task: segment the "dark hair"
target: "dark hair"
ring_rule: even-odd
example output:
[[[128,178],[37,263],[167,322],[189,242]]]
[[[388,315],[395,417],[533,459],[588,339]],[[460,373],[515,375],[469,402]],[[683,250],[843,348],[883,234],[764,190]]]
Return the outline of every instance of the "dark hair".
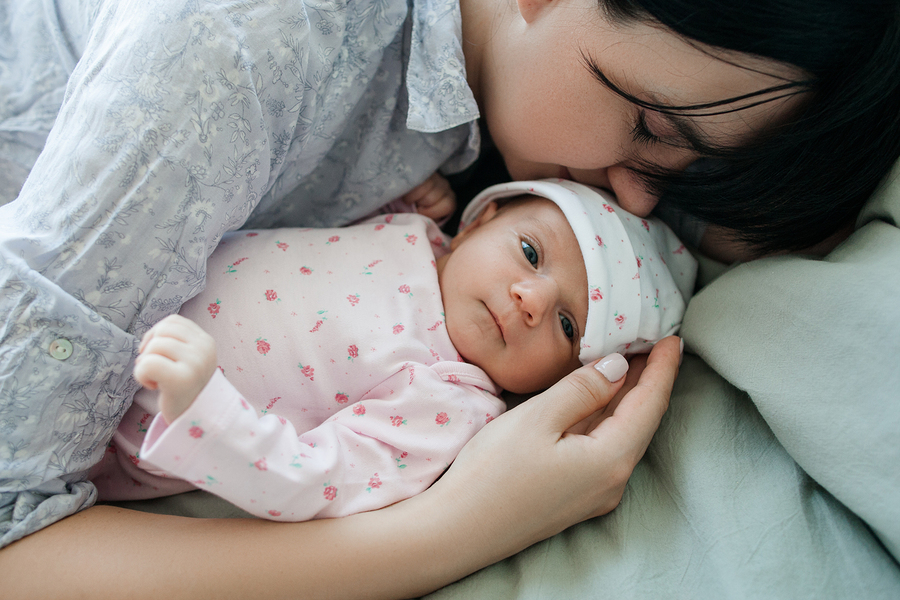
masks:
[[[750,98],[733,98],[717,104],[723,112],[738,111],[759,101],[802,91],[809,94],[792,120],[776,125],[739,148],[702,147],[703,154],[712,158],[701,168],[678,173],[645,164],[633,168],[666,203],[708,222],[734,230],[738,238],[753,245],[761,253],[805,248],[827,238],[852,221],[900,155],[900,3],[895,0],[769,0],[720,2],[707,0],[599,0],[603,12],[615,23],[655,21],[692,42],[753,55],[799,67],[809,78],[764,90]],[[716,106],[669,107],[646,103],[605,82],[621,96],[650,109],[689,116],[715,113]]]

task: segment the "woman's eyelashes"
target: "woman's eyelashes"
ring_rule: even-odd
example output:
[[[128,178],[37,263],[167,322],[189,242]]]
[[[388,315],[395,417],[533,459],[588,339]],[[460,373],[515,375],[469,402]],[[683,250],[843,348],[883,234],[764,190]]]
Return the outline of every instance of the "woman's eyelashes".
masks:
[[[634,142],[644,144],[651,145],[656,144],[662,141],[661,138],[652,133],[647,125],[646,116],[646,111],[640,110],[634,126],[632,129],[632,137]]]

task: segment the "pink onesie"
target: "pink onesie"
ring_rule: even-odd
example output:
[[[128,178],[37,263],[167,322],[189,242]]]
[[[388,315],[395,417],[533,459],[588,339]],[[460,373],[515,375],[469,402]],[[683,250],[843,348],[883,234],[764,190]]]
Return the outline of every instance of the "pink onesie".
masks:
[[[480,368],[462,361],[447,334],[434,259],[447,252],[448,240],[430,220],[415,214],[380,216],[364,224],[342,229],[274,230],[229,233],[207,262],[207,288],[183,306],[180,313],[201,325],[217,342],[219,369],[189,409],[169,426],[157,412],[155,392],[140,390],[115,435],[105,460],[91,475],[104,500],[158,497],[199,487],[216,494],[257,516],[287,521],[334,517],[380,508],[423,491],[443,472],[467,440],[505,409],[497,388]]]

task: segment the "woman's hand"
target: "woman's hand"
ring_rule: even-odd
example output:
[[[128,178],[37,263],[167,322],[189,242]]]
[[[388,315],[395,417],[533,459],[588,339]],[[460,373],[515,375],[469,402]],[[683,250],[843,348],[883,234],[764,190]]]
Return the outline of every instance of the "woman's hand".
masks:
[[[543,393],[527,401],[492,421],[468,443],[445,475],[427,492],[453,496],[463,523],[471,523],[470,536],[512,536],[508,555],[581,521],[607,513],[619,504],[629,477],[648,446],[666,409],[680,362],[680,339],[672,337],[660,341],[649,356],[634,357],[627,376],[612,384],[590,365],[579,369]],[[495,539],[497,550],[504,544]]]
[[[145,388],[160,391],[159,402],[160,411],[167,423],[171,423],[189,407],[209,381],[216,369],[216,351],[214,339],[194,322],[178,315],[171,315],[158,323],[146,333],[142,339],[134,370],[135,379]]]

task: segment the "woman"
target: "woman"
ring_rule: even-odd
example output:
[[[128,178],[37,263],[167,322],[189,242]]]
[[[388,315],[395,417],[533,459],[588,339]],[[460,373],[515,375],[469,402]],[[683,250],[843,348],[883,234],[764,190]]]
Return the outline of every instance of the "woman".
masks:
[[[897,9],[891,3],[804,6],[802,12],[756,4],[745,15],[736,7],[713,27],[703,15],[722,15],[722,7],[462,1],[466,88],[451,81],[421,81],[428,72],[453,73],[453,56],[412,52],[409,90],[418,92],[450,87],[438,114],[466,124],[476,115],[464,90],[469,88],[513,177],[563,175],[611,188],[632,212],[648,214],[663,189],[671,203],[681,202],[682,191],[701,190],[681,207],[721,228],[710,232],[743,243],[736,250],[789,250],[839,236],[897,155],[897,76],[872,78],[871,68],[896,73]],[[101,431],[133,389],[126,373],[133,337],[202,284],[202,248],[207,254],[223,230],[245,221],[257,225],[289,224],[308,187],[334,191],[326,205],[314,205],[333,222],[371,209],[354,202],[353,182],[368,167],[343,158],[373,139],[379,150],[401,148],[417,157],[415,167],[382,184],[383,202],[425,179],[432,169],[464,166],[473,128],[446,129],[455,123],[430,123],[427,99],[410,95],[408,116],[417,130],[451,132],[393,145],[393,137],[336,135],[323,124],[342,106],[325,93],[294,105],[262,102],[264,88],[285,84],[292,63],[268,58],[272,79],[253,78],[253,65],[267,64],[264,51],[252,65],[253,37],[239,42],[250,51],[236,56],[229,45],[234,71],[206,71],[203,86],[169,99],[184,83],[181,66],[204,59],[191,49],[216,44],[225,34],[203,18],[192,19],[183,48],[135,45],[126,65],[131,71],[118,71],[119,42],[153,37],[148,19],[131,21],[103,5],[54,130],[19,199],[4,210],[5,221],[27,224],[28,232],[9,232],[3,244],[18,251],[3,256],[17,270],[8,282],[41,272],[78,303],[67,314],[80,315],[81,305],[107,317],[119,330],[110,332],[105,320],[88,345],[98,359],[83,363],[75,375],[47,377],[56,406],[72,405],[72,388]],[[212,558],[200,571],[236,575],[234,564],[209,553],[212,547],[233,557],[239,530],[241,549],[257,539],[261,549],[292,549],[339,538],[335,553],[366,557],[350,576],[314,564],[294,582],[280,577],[295,563],[270,562],[253,551],[243,566],[259,573],[274,568],[280,585],[387,597],[427,591],[533,543],[583,519],[614,508],[659,419],[675,374],[678,354],[673,345],[660,346],[617,414],[588,439],[560,434],[609,400],[615,390],[588,371],[566,381],[498,420],[473,441],[447,475],[427,493],[379,513],[271,530],[263,524],[193,524],[95,507],[25,539],[0,555],[11,567],[76,534],[81,544],[95,544],[88,556],[96,565],[120,551],[110,544],[122,526],[153,526],[161,542]],[[150,244],[128,268],[135,293],[117,298],[114,277],[121,266],[97,258],[133,231],[110,225],[152,212],[148,230],[181,232],[176,243]],[[65,447],[64,469],[5,503],[27,528],[28,506],[78,479],[77,457],[102,451],[102,432],[91,432],[82,446]],[[370,548],[389,527],[403,523],[388,547],[400,557],[426,557],[408,584],[373,577],[384,576],[383,551],[359,552],[354,543]],[[28,348],[69,339],[38,319],[14,322],[3,343]],[[35,360],[19,355],[6,369],[5,389],[33,398],[48,393],[23,375]],[[289,19],[281,32],[287,55],[295,50],[291,31],[317,31],[324,36],[335,6],[317,7],[293,29]],[[292,94],[328,79],[322,70],[339,63],[324,42]],[[425,547],[416,533],[424,513],[446,515],[463,525],[450,532],[426,531]],[[432,40],[419,28],[442,14],[436,7],[413,9],[412,48]],[[317,140],[333,139],[315,163],[337,178],[305,176],[302,164]],[[519,418],[548,422],[529,444],[510,433]],[[478,452],[523,470],[496,473],[484,483]],[[806,65],[799,53],[785,52],[803,31],[815,31]],[[197,110],[181,127],[166,122],[166,111],[182,105]],[[842,140],[848,155],[828,165],[823,140]],[[98,290],[88,290],[74,267],[101,268]],[[178,154],[185,147],[221,166],[223,176]],[[251,32],[260,15],[228,11],[229,20]],[[90,487],[70,484],[73,509],[90,502]],[[255,121],[265,106],[271,134],[253,139]],[[174,13],[155,14],[153,33],[174,28]],[[522,507],[522,476],[543,487]],[[717,158],[711,169],[681,171],[701,155]],[[178,210],[163,212],[172,189],[185,189]],[[378,114],[348,110],[343,118],[386,122]],[[109,158],[86,150],[99,144],[115,156],[115,168],[103,170]],[[53,563],[70,574],[78,558],[66,553]],[[110,99],[107,111],[90,110],[112,89],[127,90]],[[102,573],[112,590],[121,571],[106,563]],[[841,176],[851,155],[859,168],[852,182]],[[356,47],[336,52],[344,65],[360,57]],[[180,590],[190,578],[179,570],[166,583]],[[65,144],[101,128],[75,153]],[[59,208],[64,216],[48,227],[41,212]],[[98,179],[112,199],[92,203]],[[15,296],[8,314],[21,315],[27,302]],[[151,567],[165,554],[151,551],[138,560]],[[40,232],[69,230],[67,238],[47,241]],[[835,190],[840,202],[820,202],[822,189]],[[135,63],[160,78],[142,81]],[[872,140],[865,128],[878,125],[885,133]],[[210,139],[229,141],[223,157]],[[95,573],[79,581],[95,592]],[[578,482],[584,494],[560,493]],[[223,575],[223,590],[241,590]],[[778,36],[764,36],[779,17]],[[18,490],[28,478],[13,473]],[[113,398],[109,405],[94,405],[97,398]],[[566,414],[561,404],[582,407]]]

